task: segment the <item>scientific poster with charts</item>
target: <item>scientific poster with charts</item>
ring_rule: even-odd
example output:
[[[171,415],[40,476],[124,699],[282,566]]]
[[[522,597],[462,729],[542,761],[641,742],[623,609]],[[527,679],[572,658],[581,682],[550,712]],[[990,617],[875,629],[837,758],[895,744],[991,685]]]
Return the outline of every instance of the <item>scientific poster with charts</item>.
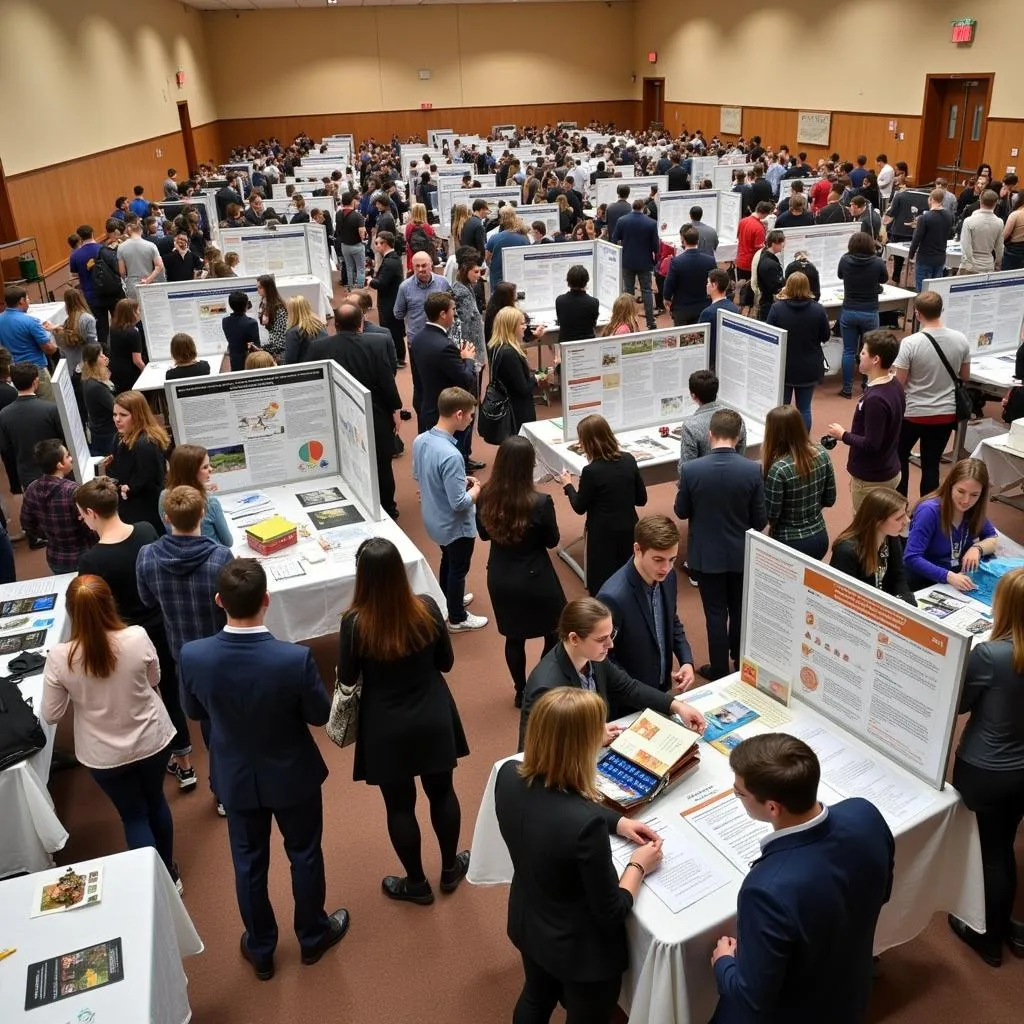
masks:
[[[249,276],[271,273],[278,275],[298,275],[312,273],[305,232],[301,224],[293,228],[286,227],[272,230],[261,228],[237,229],[225,228],[221,230],[222,252],[234,251],[239,257],[238,274]]]
[[[730,191],[733,186],[736,172],[742,171],[745,179],[746,174],[755,167],[753,163],[740,163],[736,164],[719,164],[713,169],[712,176],[713,187],[722,191]]]
[[[370,392],[343,369],[332,361],[329,365],[339,446],[340,473],[348,485],[352,496],[363,508],[373,522],[380,518],[379,492],[374,453],[375,449],[374,428]]]
[[[531,314],[540,313],[553,317],[556,297],[569,289],[566,280],[567,271],[574,265],[583,265],[591,275],[586,290],[595,295],[595,280],[594,257],[596,241],[579,243],[559,243],[505,248],[502,253],[502,274],[504,281],[514,283],[524,296],[519,302],[520,307]]]
[[[693,156],[691,159],[691,184],[695,189],[701,187],[701,183],[706,180],[713,180],[713,175],[714,169],[718,164],[718,159],[714,156]]]
[[[176,443],[200,445],[208,449],[214,481],[222,493],[250,487],[308,480],[340,473],[328,363],[323,362],[228,374],[186,382],[171,382],[165,385]]]
[[[806,252],[809,260],[817,269],[822,287],[833,287],[842,283],[838,275],[838,265],[842,256],[847,253],[851,236],[861,230],[859,222],[808,227],[781,228],[785,237],[784,250],[778,256],[784,267],[795,258],[797,252]]]
[[[742,681],[770,691],[773,679],[792,687],[792,694],[936,788],[941,790],[971,638],[889,595],[862,584],[752,530],[747,535],[744,599],[740,670]]]
[[[972,354],[982,355],[1010,348],[1016,349],[1021,343],[1021,335],[1024,330],[1024,271],[1007,271],[995,273],[943,278],[925,282],[924,289],[938,291],[944,300],[943,321],[947,327],[962,332],[968,340]]]
[[[451,228],[451,215],[453,207],[460,203],[465,204],[472,214],[472,203],[478,199],[486,200],[489,204],[491,217],[497,216],[499,202],[505,204],[519,201],[522,192],[515,186],[511,187],[470,189],[461,189],[461,177],[456,177],[445,183],[443,179],[439,185],[438,198],[438,212],[441,222],[439,226],[441,234],[447,235]]]
[[[654,176],[610,178],[601,178],[597,180],[595,188],[596,193],[594,201],[596,205],[612,203],[618,201],[617,188],[622,185],[629,187],[629,195],[627,201],[631,203],[638,198],[646,200],[650,196],[651,185],[657,185],[659,194],[668,191],[668,180],[666,175],[656,175]],[[621,170],[616,166],[615,171]]]
[[[621,263],[622,251],[621,247],[598,239],[594,245],[594,292],[602,309],[610,315],[611,309],[622,290],[622,282]]]
[[[720,381],[719,400],[739,412],[744,418],[763,424],[769,410],[781,404],[785,363],[786,331],[733,313],[718,311],[716,370]]]
[[[690,210],[697,205],[702,209],[701,222],[717,228],[719,197],[720,193],[715,190],[687,190],[689,191],[669,192],[659,198],[658,207],[659,234],[671,244],[680,246],[680,230],[691,221]]]
[[[676,422],[692,411],[688,382],[690,373],[708,367],[708,324],[682,328],[672,328],[562,344],[562,384],[563,436],[566,441],[576,440],[578,423],[588,414],[601,414],[615,432]]]

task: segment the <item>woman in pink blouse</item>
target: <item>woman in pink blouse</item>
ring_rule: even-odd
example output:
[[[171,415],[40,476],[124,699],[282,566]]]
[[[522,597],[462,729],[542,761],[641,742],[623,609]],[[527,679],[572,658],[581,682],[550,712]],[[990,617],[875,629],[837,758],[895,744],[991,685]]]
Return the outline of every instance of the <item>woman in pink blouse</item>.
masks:
[[[173,821],[162,789],[175,730],[157,690],[160,679],[159,661],[152,643],[142,626],[126,626],[117,613],[110,587],[96,575],[84,575],[73,580],[67,592],[66,605],[71,625],[70,641],[52,647],[45,660],[42,717],[50,724],[57,722],[73,702],[75,753],[113,803],[121,817],[129,849],[154,846],[181,892],[182,888],[173,856]]]

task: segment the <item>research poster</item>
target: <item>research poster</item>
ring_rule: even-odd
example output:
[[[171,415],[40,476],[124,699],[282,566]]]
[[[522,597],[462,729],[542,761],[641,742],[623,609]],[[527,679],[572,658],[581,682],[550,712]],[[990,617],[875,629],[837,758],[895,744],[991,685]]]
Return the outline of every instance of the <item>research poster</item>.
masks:
[[[713,181],[714,168],[719,164],[716,156],[692,156],[691,161],[691,186],[695,189],[701,188],[704,181]]]
[[[286,227],[270,230],[261,227],[247,228],[221,228],[222,251],[236,253],[239,257],[238,274],[244,276],[256,276],[266,273],[285,276],[308,274],[312,272],[307,244],[307,237],[302,225],[292,228]]]
[[[781,404],[785,361],[786,331],[737,314],[718,311],[716,370],[720,380],[719,401],[739,412],[744,418],[763,424],[769,410]]]
[[[551,236],[560,231],[560,212],[557,204],[533,204],[521,207],[520,215],[529,227],[537,220],[544,221],[547,235]]]
[[[519,302],[519,306],[531,314],[541,313],[553,317],[556,297],[569,289],[566,280],[567,271],[574,265],[584,265],[590,275],[586,291],[595,295],[596,279],[594,260],[596,241],[578,243],[558,243],[504,248],[503,253],[503,279],[515,283],[523,297]]]
[[[622,291],[622,272],[621,268],[622,250],[620,246],[601,240],[594,241],[593,294],[598,298],[601,308],[609,314],[614,303]]]
[[[717,229],[720,242],[730,241],[738,237],[738,224],[741,218],[742,202],[740,194],[729,191],[719,191]]]
[[[947,327],[960,331],[967,337],[972,354],[982,355],[1009,348],[1016,349],[1021,343],[1024,330],[1024,271],[1006,271],[997,273],[949,277],[925,282],[925,289],[939,292],[944,299],[943,320]]]
[[[792,191],[792,186],[796,181],[800,181],[803,185],[804,193],[809,199],[810,190],[818,183],[820,179],[812,177],[811,178],[791,179],[780,179],[779,183],[779,202],[788,198]]]
[[[693,325],[685,328],[674,328],[567,343],[561,346],[562,374],[563,439],[575,441],[578,423],[586,416],[594,413],[603,415],[615,432],[678,421],[693,410],[688,384],[690,373],[708,367],[708,325]]]
[[[761,685],[765,676],[790,683],[794,695],[936,788],[941,788],[971,639],[883,592],[867,587],[752,530],[747,536],[743,625],[741,647],[741,679]]]
[[[831,112],[803,111],[798,112],[797,143],[821,146],[828,146],[829,142],[831,123]]]
[[[659,197],[658,208],[659,232],[671,245],[680,246],[680,230],[690,222],[690,209],[698,205],[702,211],[701,221],[717,229],[719,197],[720,193],[714,190],[687,190],[689,191],[669,192]]]
[[[220,491],[227,492],[257,486],[287,483],[339,474],[329,364],[324,362],[229,374],[186,382],[176,380],[165,385],[176,442],[203,446],[208,449],[214,480]]]
[[[784,267],[795,258],[796,252],[806,252],[809,260],[817,268],[822,287],[832,287],[842,284],[838,275],[839,260],[848,250],[850,236],[861,230],[859,222],[831,225],[785,228],[781,229],[785,237],[784,249],[779,258]]]
[[[745,179],[747,173],[754,167],[753,163],[724,164],[720,163],[714,167],[712,174],[712,182],[714,187],[722,191],[728,191],[732,189],[736,172],[742,171]]]
[[[603,178],[596,180],[594,205],[609,204],[618,201],[617,188],[624,185],[629,188],[629,195],[627,201],[631,203],[638,198],[646,200],[651,194],[651,186],[656,184],[659,194],[668,191],[667,176],[661,175],[639,177]]]
[[[452,208],[462,202],[472,214],[473,201],[484,198],[489,204],[491,216],[496,216],[499,204],[518,203],[521,197],[521,191],[517,186],[471,189],[461,189],[461,178],[453,178],[451,182],[452,187],[446,187],[443,178],[437,193],[440,223],[439,227],[442,234],[447,235],[451,229]]]
[[[370,392],[332,360],[329,365],[334,404],[334,414],[339,442],[340,473],[350,488],[353,497],[361,504],[372,522],[380,519],[379,493],[374,453],[375,444]]]
[[[61,359],[58,363],[52,379],[54,397],[63,430],[65,442],[72,457],[75,478],[80,484],[90,481],[95,475],[94,465],[90,452],[85,429],[74,391],[73,384],[66,359]]]
[[[742,108],[735,106],[720,106],[720,126],[719,130],[721,134],[738,135],[742,134]]]

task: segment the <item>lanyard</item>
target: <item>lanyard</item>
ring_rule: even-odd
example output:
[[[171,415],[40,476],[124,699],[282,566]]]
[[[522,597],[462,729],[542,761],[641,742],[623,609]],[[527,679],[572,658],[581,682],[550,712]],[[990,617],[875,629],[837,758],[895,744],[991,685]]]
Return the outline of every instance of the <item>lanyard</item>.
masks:
[[[950,547],[951,551],[950,558],[950,563],[951,567],[958,567],[960,563],[961,555],[966,549],[969,538],[969,528],[965,519],[957,530],[950,529],[949,535]]]
[[[884,541],[878,551],[877,562],[875,573],[875,585],[876,589],[882,589],[884,579],[888,569],[889,550],[888,545],[888,541]]]

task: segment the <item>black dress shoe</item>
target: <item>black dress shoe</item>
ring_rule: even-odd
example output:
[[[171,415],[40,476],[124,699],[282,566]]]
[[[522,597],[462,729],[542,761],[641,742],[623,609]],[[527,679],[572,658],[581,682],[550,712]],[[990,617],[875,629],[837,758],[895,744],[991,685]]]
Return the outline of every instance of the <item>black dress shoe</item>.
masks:
[[[308,951],[303,951],[301,958],[303,964],[310,965],[317,963],[326,951],[339,942],[347,932],[350,924],[350,916],[348,911],[342,908],[329,915],[330,933],[319,945]]]
[[[1006,939],[1007,944],[1012,954],[1018,958],[1024,959],[1024,924],[1011,920],[1008,933]]]
[[[449,894],[454,892],[468,872],[470,860],[470,850],[463,850],[456,855],[456,861],[453,867],[442,870],[440,880],[440,888],[443,893]]]
[[[389,898],[400,901],[406,901],[422,905],[428,905],[433,903],[435,898],[429,883],[425,880],[419,883],[410,883],[407,877],[387,876],[381,881],[382,889]]]
[[[240,940],[240,950],[243,957],[251,964],[258,979],[262,981],[270,980],[274,975],[274,965],[272,956],[269,960],[259,961],[255,959],[248,947],[246,941],[247,933],[243,933]]]
[[[705,664],[696,670],[698,674],[708,681],[714,681],[724,677],[728,672],[715,672],[710,664]]]
[[[1002,959],[1000,945],[993,946],[988,940],[986,935],[977,932],[961,920],[950,913],[947,918],[950,929],[958,938],[978,954],[985,963],[993,967],[1001,966]]]
[[[487,463],[474,459],[470,459],[466,460],[466,464],[467,470],[474,471],[486,468]]]

